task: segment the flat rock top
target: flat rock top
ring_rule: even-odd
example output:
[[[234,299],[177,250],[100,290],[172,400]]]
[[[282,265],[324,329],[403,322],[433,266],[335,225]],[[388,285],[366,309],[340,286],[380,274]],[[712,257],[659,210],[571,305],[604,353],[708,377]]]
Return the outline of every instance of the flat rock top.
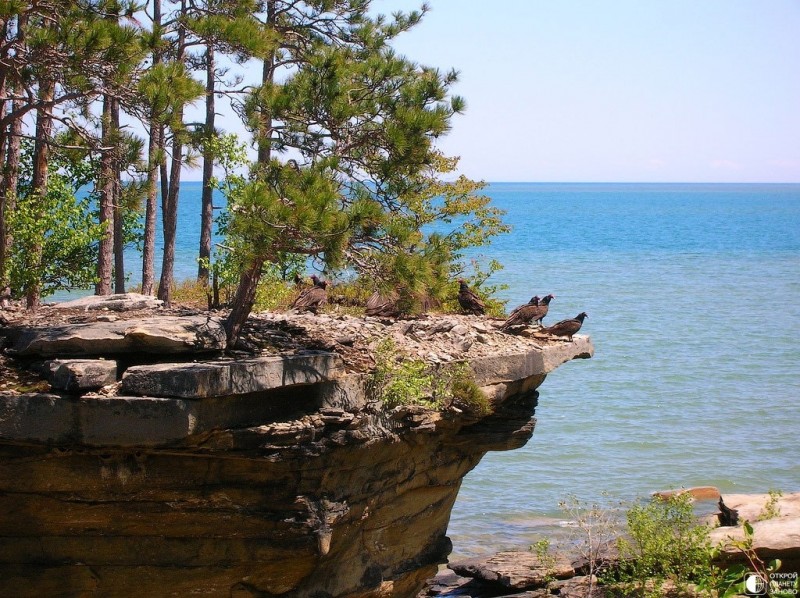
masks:
[[[396,320],[360,316],[328,314],[313,315],[309,314],[263,312],[252,316],[243,335],[245,341],[263,347],[279,345],[285,337],[281,332],[276,335],[274,331],[287,331],[306,338],[306,348],[322,349],[340,354],[349,368],[355,371],[367,371],[374,365],[372,356],[381,341],[388,338],[393,341],[399,353],[433,363],[525,353],[547,347],[570,344],[566,341],[533,332],[528,335],[510,335],[496,329],[504,320],[467,315],[447,314],[429,314],[417,318]],[[591,356],[591,345],[585,335],[576,335],[573,342],[586,344],[586,357]]]
[[[525,354],[548,347],[571,347],[572,356],[590,357],[593,351],[589,337],[577,334],[572,343],[542,334],[530,328],[517,336],[497,330],[503,320],[477,316],[453,314],[426,314],[418,317],[398,320],[337,313],[335,306],[332,311],[317,315],[292,312],[265,312],[252,314],[243,328],[240,340],[235,349],[251,355],[290,355],[315,350],[334,352],[341,356],[347,369],[356,372],[368,371],[374,367],[373,355],[378,344],[386,338],[391,338],[400,354],[434,363],[465,359]],[[152,298],[134,294],[87,298],[65,303],[44,306],[32,314],[22,309],[2,310],[5,325],[11,327],[51,328],[61,326],[136,320],[154,320],[161,316],[184,317],[208,315],[220,320],[228,316],[225,311],[211,312],[185,306],[162,307]]]

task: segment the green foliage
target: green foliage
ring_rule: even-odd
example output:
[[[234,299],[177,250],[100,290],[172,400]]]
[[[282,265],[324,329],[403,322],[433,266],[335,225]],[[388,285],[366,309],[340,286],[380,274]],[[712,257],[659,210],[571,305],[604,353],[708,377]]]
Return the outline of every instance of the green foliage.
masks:
[[[548,584],[556,580],[555,574],[555,569],[556,559],[554,555],[551,551],[551,543],[549,539],[545,538],[541,538],[531,545],[530,549],[536,556],[540,566],[545,571],[544,578],[544,583]]]
[[[403,307],[412,312],[420,303],[446,300],[453,275],[464,270],[467,250],[488,243],[491,238],[508,230],[501,220],[502,214],[477,192],[483,185],[462,177],[448,182],[441,180],[456,169],[457,159],[443,156],[435,147],[436,139],[449,130],[451,117],[463,109],[463,99],[448,94],[458,75],[422,66],[395,54],[388,41],[419,23],[421,13],[371,18],[364,9],[368,3],[353,0],[339,5],[311,3],[284,11],[273,63],[292,66],[268,77],[248,96],[242,111],[261,151],[261,161],[253,166],[250,179],[229,190],[228,244],[248,271],[256,274],[262,263],[278,263],[280,253],[303,254],[325,264],[325,271],[355,273],[377,283],[379,290],[396,292]],[[242,291],[236,318],[245,311],[251,293]],[[281,161],[281,154],[290,152],[293,159]],[[309,40],[304,44],[295,44],[295,37]]]
[[[693,510],[691,498],[688,494],[678,494],[667,498],[655,497],[649,501],[635,504],[627,511],[627,533],[617,541],[620,559],[618,579],[629,590],[639,595],[661,595],[665,582],[672,582],[679,590],[691,583],[697,583],[706,580],[712,570],[711,561],[714,554],[710,543],[708,526],[697,523]]]
[[[450,397],[451,405],[473,415],[480,416],[489,415],[492,411],[492,407],[486,395],[475,382],[474,375],[468,364],[464,362],[458,362],[447,367],[440,373],[446,394]]]
[[[467,363],[444,364],[430,364],[420,359],[414,359],[402,356],[392,338],[385,338],[378,343],[373,353],[375,364],[369,383],[369,391],[372,396],[392,407],[400,405],[422,405],[433,409],[454,408],[472,415],[481,417],[491,413],[491,406],[487,398],[475,383],[472,372]]]
[[[390,407],[409,404],[419,404],[433,408],[440,407],[433,395],[433,386],[434,380],[426,363],[419,359],[406,359],[399,355],[395,344],[389,337],[381,341],[374,350],[375,367],[370,382],[372,393]]]
[[[194,102],[201,97],[204,92],[204,87],[191,76],[185,64],[178,62],[166,62],[154,65],[141,75],[137,82],[137,98],[147,109],[152,117],[159,123],[170,126],[174,131],[182,131],[184,127],[181,117],[183,107],[188,103]]]
[[[769,497],[762,510],[757,517],[755,521],[762,521],[775,518],[780,516],[780,511],[779,500],[783,495],[782,491],[774,489],[769,489]]]
[[[26,143],[22,156],[20,181],[15,209],[7,215],[7,227],[14,240],[8,259],[9,282],[15,297],[23,297],[30,288],[39,288],[42,298],[62,289],[85,288],[95,283],[97,243],[104,229],[95,222],[92,194],[79,194],[80,189],[93,179],[96,166],[87,155],[62,154],[50,163],[47,192],[42,196],[32,194],[30,185],[32,172],[32,147]]]

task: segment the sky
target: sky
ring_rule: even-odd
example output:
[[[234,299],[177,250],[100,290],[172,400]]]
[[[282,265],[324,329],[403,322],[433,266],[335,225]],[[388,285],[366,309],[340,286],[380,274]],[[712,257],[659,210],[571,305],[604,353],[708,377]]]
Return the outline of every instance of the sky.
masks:
[[[494,3],[465,0],[428,0],[430,11],[416,28],[395,40],[398,52],[424,65],[460,71],[460,81],[452,90],[466,99],[467,110],[454,118],[452,132],[438,144],[448,155],[461,156],[460,171],[471,178],[488,181],[579,182],[800,182],[800,0],[506,0]],[[373,10],[383,13],[418,8],[422,2],[407,0],[373,0]]]

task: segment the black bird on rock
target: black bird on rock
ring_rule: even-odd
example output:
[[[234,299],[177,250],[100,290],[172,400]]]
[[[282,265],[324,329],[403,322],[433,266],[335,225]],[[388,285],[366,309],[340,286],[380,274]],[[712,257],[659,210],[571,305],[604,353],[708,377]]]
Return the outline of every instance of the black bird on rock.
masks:
[[[572,337],[581,329],[584,319],[589,316],[584,312],[582,312],[574,318],[561,321],[549,327],[543,329],[544,332],[554,336],[568,336],[569,341],[572,341]]]
[[[483,301],[475,292],[471,290],[463,279],[458,280],[460,287],[458,297],[459,304],[463,310],[474,315],[481,315],[485,314],[485,305]]]
[[[534,297],[529,303],[519,307],[514,310],[506,321],[500,326],[500,330],[505,331],[514,326],[521,326],[526,325],[532,322],[538,322],[541,324],[542,319],[547,315],[549,308],[549,303],[555,298],[553,294],[549,294],[540,300],[533,302],[539,297]]]
[[[293,303],[291,307],[299,311],[309,311],[316,314],[318,310],[326,304],[327,300],[327,293],[326,288],[328,284],[327,281],[321,280],[315,275],[311,275],[314,285],[310,288],[303,290]]]
[[[540,297],[537,295],[530,299],[528,303],[518,306],[512,310],[513,311],[509,314],[509,318],[513,316],[521,309],[528,306],[535,305],[539,305]]]

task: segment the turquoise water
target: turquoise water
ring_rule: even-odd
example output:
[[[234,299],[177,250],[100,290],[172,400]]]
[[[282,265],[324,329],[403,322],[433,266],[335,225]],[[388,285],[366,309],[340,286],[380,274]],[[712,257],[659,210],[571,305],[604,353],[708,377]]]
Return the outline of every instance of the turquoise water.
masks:
[[[491,184],[485,192],[505,211],[514,231],[486,251],[507,266],[495,279],[510,286],[502,295],[512,308],[534,295],[556,294],[546,323],[588,311],[584,331],[591,335],[597,348],[595,358],[568,363],[549,376],[541,387],[535,435],[524,449],[505,453],[490,453],[465,480],[448,529],[456,557],[523,545],[552,530],[562,516],[557,503],[572,493],[584,500],[599,500],[603,491],[625,500],[666,488],[716,484],[724,492],[800,491],[800,208],[800,185],[520,184]],[[176,274],[178,280],[195,276],[199,231],[200,183],[185,183],[181,195]],[[140,269],[131,253],[128,269]]]
[[[603,491],[626,501],[663,488],[716,485],[724,492],[800,491],[800,347],[800,185],[605,185],[493,184],[488,191],[496,205],[507,210],[515,231],[492,248],[492,254],[507,267],[497,278],[511,287],[504,294],[514,306],[535,294],[556,294],[546,323],[588,311],[584,331],[592,336],[597,351],[593,360],[570,362],[549,376],[540,389],[536,431],[526,447],[509,453],[490,453],[464,482],[449,528],[456,556],[482,553],[508,546],[525,546],[563,518],[557,503],[572,493],[585,501],[603,500]]]

